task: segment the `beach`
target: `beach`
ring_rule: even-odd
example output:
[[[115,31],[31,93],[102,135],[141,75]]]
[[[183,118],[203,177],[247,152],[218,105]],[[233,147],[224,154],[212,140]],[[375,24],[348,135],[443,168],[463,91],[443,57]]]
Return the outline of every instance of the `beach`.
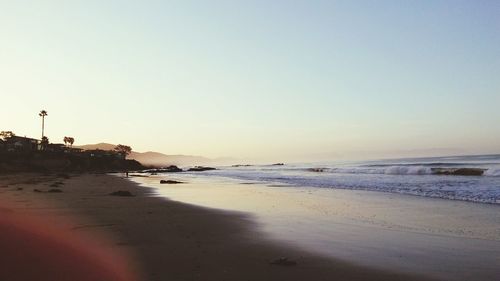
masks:
[[[491,1],[241,1],[26,1],[1,1],[0,6],[0,91],[2,98],[0,137],[0,281],[396,281],[429,280],[452,281],[500,281],[500,78],[500,1]]]
[[[500,273],[498,266],[500,257],[500,206],[496,204],[475,203],[464,201],[441,199],[395,193],[290,185],[277,182],[253,181],[195,173],[181,173],[131,177],[143,186],[155,188],[157,195],[177,201],[220,210],[229,210],[251,215],[258,230],[272,240],[353,264],[384,270],[416,274],[441,280],[482,280],[495,281]],[[183,184],[159,184],[163,178],[183,182]]]
[[[67,232],[90,237],[104,237],[92,240],[95,246],[108,253],[116,253],[122,258],[126,268],[140,280],[431,280],[416,274],[397,273],[393,271],[376,269],[343,261],[265,236],[251,215],[240,212],[229,212],[172,201],[158,195],[154,189],[141,186],[121,177],[102,174],[86,174],[65,176],[32,174],[0,175],[0,197],[3,214],[32,215],[49,224],[60,224]],[[5,263],[0,273],[1,280],[16,280],[15,271],[7,270]],[[109,196],[109,192],[129,191],[134,197]],[[271,264],[283,256],[296,265]],[[59,188],[62,192],[47,192],[55,182],[60,182]],[[3,252],[3,257],[10,254]]]

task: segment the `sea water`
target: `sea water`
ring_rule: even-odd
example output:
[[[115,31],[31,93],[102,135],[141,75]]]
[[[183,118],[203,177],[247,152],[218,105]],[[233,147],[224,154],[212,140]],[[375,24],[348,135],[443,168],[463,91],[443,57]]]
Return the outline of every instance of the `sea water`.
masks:
[[[273,165],[235,166],[217,167],[217,170],[198,172],[160,173],[146,177],[131,177],[134,181],[156,189],[158,195],[177,201],[212,208],[242,212],[254,217],[260,231],[268,237],[321,254],[372,267],[426,275],[446,280],[496,280],[500,273],[500,179],[498,173],[500,166],[500,155],[486,155],[386,160],[343,163],[334,162]],[[453,175],[459,169],[481,170],[481,175],[475,176]],[[158,183],[163,179],[174,179],[185,183],[172,185]],[[450,175],[442,174],[446,170]]]
[[[216,170],[197,173],[202,176],[214,176],[235,178],[240,180],[279,183],[297,186],[307,186],[325,188],[365,190],[406,194],[447,199],[500,204],[500,155],[477,155],[473,156],[458,156],[398,159],[341,163],[337,162],[272,165],[238,166],[220,167]],[[460,171],[468,170],[480,172],[480,176],[460,175]]]

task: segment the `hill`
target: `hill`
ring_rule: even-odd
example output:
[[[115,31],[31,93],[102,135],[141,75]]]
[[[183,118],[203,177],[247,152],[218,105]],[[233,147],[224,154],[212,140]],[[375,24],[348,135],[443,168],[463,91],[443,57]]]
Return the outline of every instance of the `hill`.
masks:
[[[86,150],[94,150],[98,149],[103,150],[112,150],[117,146],[112,144],[106,143],[99,143],[97,144],[92,144],[77,146],[73,146],[76,148],[78,148]]]
[[[160,166],[175,165],[181,166],[198,165],[204,165],[209,164],[213,162],[211,159],[199,156],[183,155],[167,155],[162,153],[149,151],[147,152],[140,152],[132,151],[132,153],[126,158],[131,159],[138,161],[144,165]],[[100,149],[103,150],[113,150],[117,145],[106,143],[99,143],[97,144],[93,144],[78,146],[74,147],[79,148],[86,150]]]

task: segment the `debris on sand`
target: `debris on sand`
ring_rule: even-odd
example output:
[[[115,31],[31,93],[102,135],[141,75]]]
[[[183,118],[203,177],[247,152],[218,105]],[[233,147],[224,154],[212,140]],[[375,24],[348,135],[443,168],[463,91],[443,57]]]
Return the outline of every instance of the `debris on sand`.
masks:
[[[160,184],[179,184],[184,183],[184,182],[173,180],[160,180]]]
[[[276,259],[270,262],[271,265],[290,266],[296,266],[297,264],[297,262],[289,259],[286,257],[282,257],[277,259]]]
[[[110,193],[109,194],[109,195],[114,196],[131,197],[136,196],[134,195],[128,191],[119,190],[121,191],[117,191]]]
[[[71,177],[67,174],[61,173],[62,174],[57,174],[57,177],[60,178],[68,179]]]
[[[55,182],[50,185],[50,187],[60,187],[58,186],[65,184],[63,182],[57,181],[59,182]]]

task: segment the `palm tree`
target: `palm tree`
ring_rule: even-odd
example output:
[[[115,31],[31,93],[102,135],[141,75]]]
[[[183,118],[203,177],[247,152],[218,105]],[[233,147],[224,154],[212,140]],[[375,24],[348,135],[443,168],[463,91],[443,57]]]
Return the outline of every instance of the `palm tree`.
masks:
[[[48,138],[44,136],[45,137],[42,137],[40,144],[40,146],[41,150],[45,151],[46,150],[49,143],[49,139]]]
[[[74,142],[75,141],[73,137],[69,137],[68,139],[68,143],[69,143],[71,147],[73,146]]]
[[[44,137],[44,120],[45,116],[49,115],[48,114],[46,110],[41,110],[39,114],[40,117],[42,117],[42,140]]]
[[[66,146],[68,143],[69,143],[72,148],[73,142],[74,144],[74,139],[73,137],[69,137],[65,136],[63,140]]]

